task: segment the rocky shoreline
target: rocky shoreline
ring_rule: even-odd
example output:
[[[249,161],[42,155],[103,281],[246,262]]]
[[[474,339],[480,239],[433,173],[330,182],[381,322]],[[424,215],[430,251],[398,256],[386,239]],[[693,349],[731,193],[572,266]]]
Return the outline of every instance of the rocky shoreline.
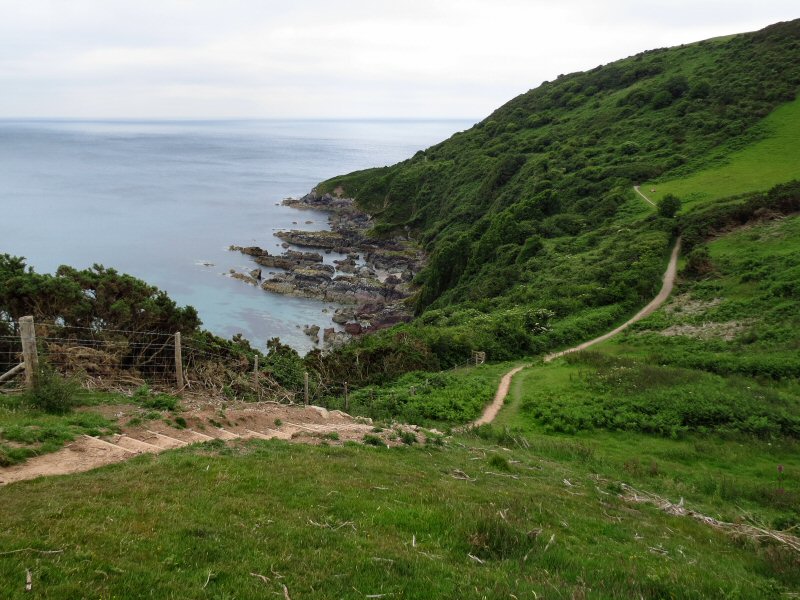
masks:
[[[414,292],[412,280],[425,263],[425,256],[411,241],[400,237],[378,239],[366,236],[373,223],[371,217],[358,209],[352,199],[330,194],[321,195],[313,191],[305,197],[284,199],[283,204],[298,209],[312,209],[329,213],[330,231],[281,231],[274,234],[288,246],[299,247],[301,251],[286,249],[279,256],[257,246],[230,246],[229,250],[239,252],[252,258],[259,267],[247,273],[229,272],[230,276],[261,288],[268,292],[320,300],[345,305],[334,313],[333,321],[343,327],[344,332],[329,328],[322,331],[322,343],[328,348],[342,344],[352,337],[411,320],[412,312],[406,301]],[[316,343],[320,343],[318,326],[305,325],[304,332]],[[325,264],[323,255],[333,252],[345,256],[329,264]],[[281,269],[262,279],[263,269]]]

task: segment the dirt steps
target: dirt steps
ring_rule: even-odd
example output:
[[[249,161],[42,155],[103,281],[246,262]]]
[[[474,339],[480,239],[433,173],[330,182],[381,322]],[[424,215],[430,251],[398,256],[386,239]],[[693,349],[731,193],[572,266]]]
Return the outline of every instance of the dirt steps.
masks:
[[[341,436],[329,436],[338,443],[350,440],[361,440],[365,434],[373,431],[370,420],[354,418],[340,411],[311,406],[270,406],[214,407],[186,407],[181,414],[189,427],[179,428],[172,423],[172,416],[156,419],[128,427],[125,418],[130,421],[139,416],[140,408],[133,405],[119,405],[100,407],[98,412],[105,413],[111,418],[120,419],[121,433],[104,437],[81,436],[60,450],[32,458],[22,464],[0,469],[0,486],[18,481],[44,476],[75,473],[126,460],[144,454],[158,454],[164,451],[216,440],[231,442],[238,440],[281,440],[313,444],[322,443],[327,434],[335,432]]]

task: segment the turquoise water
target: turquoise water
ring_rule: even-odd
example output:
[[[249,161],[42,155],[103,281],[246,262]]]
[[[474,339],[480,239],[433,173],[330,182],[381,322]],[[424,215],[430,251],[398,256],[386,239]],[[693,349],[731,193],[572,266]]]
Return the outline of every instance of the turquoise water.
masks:
[[[229,245],[259,245],[271,251],[279,250],[273,231],[292,228],[326,229],[327,215],[276,206],[285,197],[303,195],[322,179],[359,169],[391,164],[472,125],[465,121],[197,121],[173,122],[115,121],[0,121],[0,251],[24,257],[38,272],[53,272],[61,263],[82,268],[98,263],[136,276],[167,291],[178,303],[196,307],[207,329],[227,338],[239,332],[259,346],[275,335],[302,351],[311,346],[298,327],[311,322],[324,327],[332,325],[323,310],[336,308],[321,302],[273,295],[223,275],[231,268],[242,270],[253,267],[244,256],[226,251]]]

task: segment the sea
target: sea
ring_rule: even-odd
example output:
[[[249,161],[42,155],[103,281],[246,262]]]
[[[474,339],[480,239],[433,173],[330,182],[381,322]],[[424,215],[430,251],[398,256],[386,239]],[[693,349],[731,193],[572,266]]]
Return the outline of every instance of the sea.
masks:
[[[282,198],[304,196],[321,180],[356,170],[393,164],[474,124],[469,120],[249,120],[201,121],[59,120],[0,120],[0,252],[24,257],[37,272],[51,273],[63,264],[83,269],[98,264],[131,274],[167,292],[178,304],[195,306],[206,329],[227,339],[240,332],[258,348],[275,336],[303,353],[313,346],[301,328],[305,325],[333,326],[330,319],[337,306],[319,301],[275,295],[226,275],[232,269],[243,272],[256,267],[248,257],[228,250],[229,245],[258,245],[274,253],[282,250],[274,232],[286,229],[328,229],[326,214],[281,206]]]

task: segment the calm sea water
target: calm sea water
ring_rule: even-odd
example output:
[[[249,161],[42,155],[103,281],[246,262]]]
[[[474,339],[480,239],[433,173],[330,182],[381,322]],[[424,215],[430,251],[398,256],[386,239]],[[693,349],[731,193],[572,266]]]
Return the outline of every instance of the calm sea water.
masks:
[[[327,215],[276,206],[284,197],[303,195],[322,179],[363,168],[391,164],[472,125],[464,121],[212,121],[194,122],[89,121],[0,121],[0,251],[22,256],[39,272],[53,272],[61,263],[82,268],[98,263],[136,276],[167,291],[176,302],[197,308],[206,328],[226,338],[240,332],[260,347],[274,335],[303,351],[311,344],[297,326],[313,323],[329,327],[333,306],[319,302],[273,295],[223,275],[231,268],[242,270],[255,267],[244,256],[226,251],[229,245],[259,245],[272,251],[280,250],[273,231],[290,228],[326,229]]]

